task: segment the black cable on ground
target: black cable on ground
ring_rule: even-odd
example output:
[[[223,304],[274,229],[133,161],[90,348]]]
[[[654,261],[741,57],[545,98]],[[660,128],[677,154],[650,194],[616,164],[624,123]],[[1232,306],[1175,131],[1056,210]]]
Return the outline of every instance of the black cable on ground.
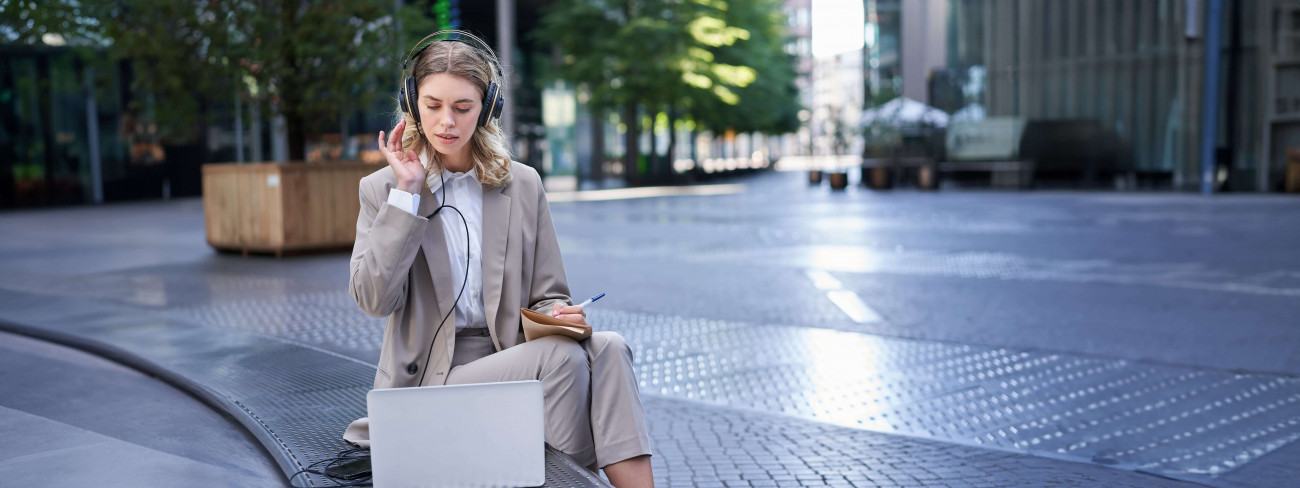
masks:
[[[344,479],[336,478],[328,473],[329,469],[350,461],[365,459],[370,459],[369,448],[354,448],[338,452],[336,457],[319,460],[296,472],[288,478],[290,486],[297,488],[306,488],[295,484],[295,479],[301,475],[308,474],[317,475],[334,484],[328,486],[345,487],[373,486],[370,472],[353,479]]]

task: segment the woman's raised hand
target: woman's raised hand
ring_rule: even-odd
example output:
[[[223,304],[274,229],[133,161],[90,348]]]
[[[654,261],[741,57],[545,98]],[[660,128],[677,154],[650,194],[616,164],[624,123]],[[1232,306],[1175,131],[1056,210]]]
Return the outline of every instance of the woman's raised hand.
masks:
[[[402,120],[393,129],[387,140],[383,131],[379,132],[379,148],[397,178],[398,189],[414,194],[419,194],[422,185],[426,177],[426,171],[415,152],[408,150],[403,151],[401,143],[406,121]]]

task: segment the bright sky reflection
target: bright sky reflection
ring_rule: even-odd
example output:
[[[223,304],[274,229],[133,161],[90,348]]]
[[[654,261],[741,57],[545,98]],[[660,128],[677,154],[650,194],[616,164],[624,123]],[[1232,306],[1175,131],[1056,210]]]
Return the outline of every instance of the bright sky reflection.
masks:
[[[551,202],[593,201],[623,200],[632,199],[676,196],[700,196],[723,195],[742,193],[746,190],[745,184],[716,184],[712,185],[702,185],[671,187],[647,187],[576,191],[561,191],[547,192],[547,199]]]
[[[862,49],[865,41],[864,20],[864,4],[858,0],[813,0],[811,7],[812,37],[812,49],[814,57],[823,58],[846,52]]]
[[[843,332],[818,329],[800,335],[809,354],[808,371],[812,387],[803,392],[817,419],[842,425],[880,429],[891,429],[890,425],[881,417],[888,405],[868,397],[881,386],[880,367],[884,363],[881,359],[882,352],[877,341],[866,340]]]
[[[805,250],[808,254],[801,257],[809,261],[810,267],[831,271],[860,272],[870,272],[876,270],[875,261],[870,250],[858,247],[846,246],[813,246]]]
[[[879,322],[882,320],[881,316],[863,302],[857,294],[852,291],[846,290],[833,290],[827,292],[829,299],[837,306],[854,320],[859,323],[868,323]]]
[[[880,227],[877,221],[856,216],[852,217],[845,217],[825,218],[817,219],[812,222],[812,229],[819,232],[847,232],[871,230]]]
[[[818,289],[823,290],[839,290],[842,286],[841,282],[825,271],[820,269],[811,269],[806,272],[807,275]]]

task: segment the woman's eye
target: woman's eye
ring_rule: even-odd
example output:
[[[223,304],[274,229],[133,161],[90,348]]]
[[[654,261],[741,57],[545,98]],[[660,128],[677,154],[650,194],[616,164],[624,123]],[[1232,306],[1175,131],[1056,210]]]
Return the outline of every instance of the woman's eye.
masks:
[[[427,106],[428,109],[437,111],[436,110],[440,109],[440,107],[432,106]]]
[[[460,108],[455,110],[460,113],[467,113],[471,110],[468,108]]]

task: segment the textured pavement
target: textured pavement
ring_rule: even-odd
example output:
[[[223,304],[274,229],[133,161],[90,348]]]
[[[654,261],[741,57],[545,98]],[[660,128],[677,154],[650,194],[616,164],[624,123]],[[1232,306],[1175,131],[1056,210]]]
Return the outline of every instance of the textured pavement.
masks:
[[[742,178],[742,193],[551,204],[575,296],[609,293],[589,314],[592,324],[622,333],[633,343],[656,448],[656,479],[668,486],[1178,486],[1170,477],[1218,486],[1286,486],[1300,457],[1300,380],[1300,258],[1292,257],[1300,241],[1300,200],[1282,196],[1229,195],[1210,198],[1168,194],[831,191],[806,185],[800,174],[774,173]],[[276,259],[215,254],[205,246],[198,200],[0,214],[0,290],[127,305],[145,315],[276,336],[374,362],[383,321],[361,315],[346,293],[346,254],[329,254]]]
[[[134,370],[84,352],[12,334],[0,333],[0,425],[4,440],[0,447],[0,485],[16,487],[83,486],[192,486],[202,480],[205,485],[246,486],[278,486],[270,481],[282,478],[262,447],[242,429],[232,427],[231,421],[175,388]]]
[[[656,450],[655,479],[664,486],[735,487],[900,487],[931,486],[964,487],[1073,486],[1148,487],[1175,487],[1191,485],[1148,475],[1135,475],[1096,465],[1077,464],[1016,454],[879,434],[796,419],[780,415],[725,408],[651,396],[645,400]]]

